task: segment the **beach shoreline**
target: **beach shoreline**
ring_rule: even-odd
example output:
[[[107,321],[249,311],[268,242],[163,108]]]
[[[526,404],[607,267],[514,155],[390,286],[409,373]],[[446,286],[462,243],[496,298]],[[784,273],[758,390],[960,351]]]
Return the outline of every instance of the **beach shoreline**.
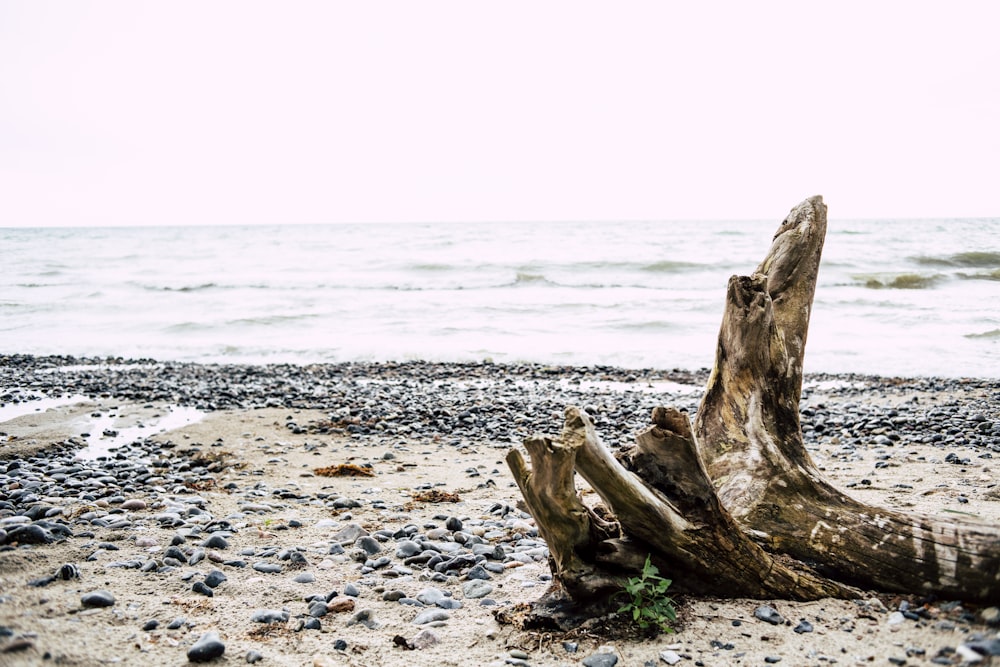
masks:
[[[689,665],[763,664],[770,657],[787,664],[926,663],[961,664],[962,646],[996,636],[973,605],[873,593],[859,601],[770,602],[790,623],[774,627],[753,618],[760,601],[681,599],[678,633],[650,639],[608,639],[584,633],[564,638],[500,625],[493,613],[539,598],[550,581],[545,550],[502,458],[531,433],[557,434],[565,405],[580,405],[592,415],[607,446],[630,443],[657,404],[695,411],[708,371],[648,370],[520,364],[400,362],[254,366],[0,355],[0,410],[17,406],[19,415],[0,421],[0,528],[5,534],[0,552],[0,663],[183,665],[189,649],[209,631],[225,645],[224,662],[303,665],[576,664],[602,651],[612,651],[621,665],[668,664],[671,653]],[[885,378],[857,375],[807,375],[801,410],[807,446],[818,467],[834,484],[868,503],[1000,522],[1000,384],[999,379]],[[5,535],[39,521],[44,532],[16,546]],[[83,595],[105,590],[115,599],[107,608],[82,603]],[[355,466],[364,477],[329,476],[317,471],[340,465]],[[49,580],[65,564],[73,564],[80,578]],[[205,583],[216,570],[225,576],[208,597]],[[253,620],[266,610],[277,614],[273,624]],[[441,556],[431,567],[420,557],[429,551]],[[898,621],[901,608],[921,611]],[[795,632],[804,618],[813,630]]]

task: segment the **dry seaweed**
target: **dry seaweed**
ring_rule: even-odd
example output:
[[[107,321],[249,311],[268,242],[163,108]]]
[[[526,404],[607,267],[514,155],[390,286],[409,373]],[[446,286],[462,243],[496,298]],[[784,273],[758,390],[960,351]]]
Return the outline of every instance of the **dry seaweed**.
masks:
[[[445,502],[458,503],[461,499],[457,493],[452,493],[435,489],[423,491],[412,494],[413,501],[432,503]]]
[[[346,476],[351,477],[372,477],[376,475],[371,468],[361,466],[354,464],[340,464],[314,469],[313,473],[319,476],[330,477]]]

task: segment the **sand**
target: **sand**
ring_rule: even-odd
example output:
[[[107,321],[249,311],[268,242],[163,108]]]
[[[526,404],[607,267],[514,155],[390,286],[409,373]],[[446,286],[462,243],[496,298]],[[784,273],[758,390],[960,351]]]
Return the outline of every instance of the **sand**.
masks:
[[[523,533],[534,522],[515,511],[501,517],[497,506],[516,507],[520,496],[502,459],[511,443],[481,441],[457,448],[402,435],[373,443],[344,433],[296,433],[289,423],[302,426],[329,418],[325,411],[287,408],[220,410],[200,415],[163,402],[127,402],[108,398],[69,402],[0,422],[0,465],[51,452],[71,439],[91,456],[115,437],[110,433],[143,434],[171,456],[194,450],[216,462],[192,494],[204,499],[204,510],[216,518],[238,516],[224,559],[236,558],[241,549],[302,548],[308,565],[273,575],[211,562],[211,558],[165,573],[147,573],[114,564],[159,557],[175,533],[152,519],[164,494],[140,484],[123,496],[144,501],[146,508],[124,513],[128,528],[93,527],[93,538],[76,537],[46,545],[26,545],[0,552],[0,626],[11,630],[0,642],[0,665],[185,665],[187,650],[206,631],[218,632],[226,653],[211,664],[243,664],[255,651],[264,665],[559,665],[574,665],[600,651],[616,654],[619,665],[664,665],[676,655],[682,665],[763,665],[768,657],[785,665],[931,664],[933,658],[957,665],[964,656],[953,651],[972,638],[993,637],[996,630],[978,621],[978,607],[940,601],[920,607],[920,597],[869,592],[860,599],[807,602],[679,598],[676,632],[655,637],[609,637],[589,629],[564,634],[523,631],[497,622],[495,613],[538,598],[548,586],[549,569],[544,559],[507,568],[492,575],[491,607],[463,597],[463,580],[429,581],[426,569],[399,578],[360,573],[360,562],[327,553],[332,536],[353,522],[367,530],[442,527],[447,517],[458,517],[469,530],[478,522],[502,521],[508,534]],[[896,446],[886,466],[876,468],[881,448],[873,444],[846,455],[834,439],[827,438],[813,446],[812,456],[831,482],[863,500],[888,507],[1000,521],[997,460],[930,443]],[[412,624],[420,609],[382,599],[384,591],[401,590],[410,598],[431,585],[464,602],[436,627]],[[306,595],[338,591],[340,600],[348,583],[359,589],[352,610],[322,616],[320,630],[296,629],[307,616]],[[955,401],[953,393],[873,392],[860,398],[887,407]],[[803,406],[821,404],[831,411],[860,397],[813,389]],[[324,477],[315,469],[344,463],[371,466],[373,477]],[[217,568],[227,577],[210,598],[192,591],[192,583]],[[54,573],[65,562],[77,565],[80,577],[32,587],[28,582]],[[102,588],[116,598],[112,608],[83,608],[80,596]],[[254,610],[283,608],[291,613],[288,623],[264,624],[251,621]],[[415,490],[427,487],[457,495],[459,502],[422,502],[414,499]],[[50,501],[72,518],[100,506],[56,497]],[[789,623],[774,626],[753,618],[762,603],[774,607]],[[317,496],[357,498],[362,506],[332,511]],[[893,615],[903,600],[922,612],[920,621]],[[399,646],[430,630],[432,645],[413,650]],[[255,487],[257,500],[272,510],[240,513]],[[348,622],[361,610],[371,610],[372,628]],[[961,466],[942,462],[951,450],[970,460]],[[314,574],[314,583],[292,581],[302,571]],[[813,632],[794,632],[802,619],[813,625]],[[166,627],[179,616],[187,620],[177,630]],[[393,556],[393,542],[382,543],[383,555]],[[156,629],[143,629],[151,619],[160,622]]]

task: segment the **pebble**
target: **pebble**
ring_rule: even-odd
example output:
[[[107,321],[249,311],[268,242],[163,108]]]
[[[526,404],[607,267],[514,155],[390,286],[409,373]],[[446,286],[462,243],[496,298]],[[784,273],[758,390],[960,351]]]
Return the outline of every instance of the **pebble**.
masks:
[[[409,643],[414,649],[421,650],[425,649],[440,643],[440,640],[436,634],[430,629],[422,629]]]
[[[426,624],[446,621],[450,619],[450,614],[446,611],[438,609],[431,609],[422,612],[417,615],[412,622],[415,625],[422,625]]]
[[[587,657],[582,660],[583,667],[614,667],[618,662],[618,656],[612,653],[598,652]]]
[[[290,616],[288,611],[273,609],[261,609],[253,612],[251,619],[252,622],[263,623],[284,623],[288,621]]]
[[[85,607],[91,608],[100,607],[111,607],[115,605],[116,600],[113,594],[105,590],[98,590],[84,594],[81,598],[81,604]]]
[[[252,569],[262,573],[273,574],[281,573],[284,569],[280,564],[264,562],[258,562],[253,564]]]
[[[447,607],[461,608],[460,598],[487,600],[494,576],[506,587],[509,565],[544,563],[548,553],[529,517],[501,501],[479,516],[439,514],[428,524],[385,521],[391,529],[367,531],[370,509],[391,514],[393,501],[379,489],[358,491],[354,497],[306,493],[291,480],[276,488],[256,487],[254,478],[239,479],[225,490],[241,496],[232,504],[239,510],[226,517],[211,516],[212,505],[182,480],[198,480],[203,472],[176,448],[168,452],[153,442],[137,441],[98,461],[76,461],[73,451],[50,450],[41,456],[0,464],[0,542],[5,548],[78,538],[86,577],[102,567],[134,567],[167,579],[186,576],[195,563],[226,563],[221,568],[247,566],[246,562],[221,556],[233,541],[258,573],[266,575],[303,567],[318,553],[321,571],[345,562],[354,548],[367,556],[356,564],[360,586],[351,583],[325,605],[290,598],[274,623],[309,616],[316,610],[355,612],[354,599],[369,590],[386,602],[418,605],[417,614],[444,615],[422,625],[447,622]],[[376,455],[390,466],[410,462],[405,449],[397,447],[396,428],[405,422],[411,437],[449,447],[481,437],[494,442],[520,441],[519,430],[549,429],[552,412],[561,415],[566,391],[542,389],[525,392],[518,383],[495,384],[496,370],[481,364],[447,365],[410,362],[392,365],[315,365],[310,370],[281,366],[262,374],[250,366],[248,379],[239,383],[204,366],[167,363],[154,382],[169,400],[212,402],[215,408],[263,405],[331,408],[312,392],[343,396],[353,377],[375,377],[345,415],[361,424],[383,424],[384,431],[366,427],[350,434],[352,446],[375,444],[394,449],[392,457]],[[860,400],[869,388],[843,390],[860,398],[850,407],[809,404],[802,416],[807,446],[835,434],[847,458],[874,444],[883,448],[875,467],[898,464],[908,442],[934,442],[944,449],[938,460],[956,465],[980,465],[971,450],[1000,452],[1000,415],[993,403],[966,398],[943,407],[916,405],[891,409]],[[8,383],[62,390],[67,382],[84,394],[150,393],[147,373],[138,374],[143,385],[116,371],[35,372],[51,362],[18,357],[0,364],[0,378],[13,377]],[[641,393],[589,398],[609,441],[628,441],[644,426],[648,412]],[[451,393],[429,383],[458,376],[480,376],[490,383],[490,396],[458,419]],[[290,544],[291,529],[310,520],[292,509],[309,503],[341,511],[336,517],[312,523],[320,543]],[[529,364],[504,368],[513,381],[545,382],[549,373]],[[112,564],[112,548],[133,546],[149,550],[137,560],[132,553]],[[936,380],[926,390],[966,389],[950,380]],[[406,595],[410,580],[434,583],[410,598]],[[1000,623],[1000,613],[994,608],[980,611],[984,623]],[[148,531],[127,543],[109,531]],[[374,623],[371,610],[361,610],[349,623]],[[967,640],[961,651],[979,655],[986,645]],[[317,581],[311,572],[299,572],[293,581],[305,585]],[[588,371],[569,369],[553,378],[586,377]],[[976,502],[980,496],[965,489],[955,502]],[[967,387],[997,390],[996,383],[972,380]],[[886,622],[901,623],[910,616],[900,608]],[[775,610],[761,621],[779,624],[787,622]],[[257,538],[257,525],[283,539]],[[804,619],[793,630],[800,635],[814,630]],[[167,629],[181,630],[187,622],[177,618]],[[204,586],[213,590],[212,577],[219,569],[204,577]],[[270,528],[261,522],[268,514],[277,520]],[[616,370],[603,368],[596,371],[615,378]],[[389,588],[388,578],[397,578],[399,588]],[[499,603],[509,605],[500,586]],[[96,566],[83,562],[92,553]],[[879,391],[896,391],[883,383]],[[279,445],[271,444],[279,462]],[[416,399],[420,412],[410,410]]]
[[[662,661],[668,665],[674,665],[682,660],[681,656],[673,650],[665,650],[660,652],[659,656],[661,661]]]
[[[773,607],[766,605],[756,607],[754,614],[755,618],[774,625],[784,624],[786,621]]]
[[[477,579],[466,582],[463,586],[463,594],[466,598],[473,599],[478,599],[490,594],[493,590],[493,586],[488,582]]]
[[[210,631],[205,633],[187,650],[187,657],[190,662],[207,662],[223,655],[225,651],[225,645],[216,632]]]

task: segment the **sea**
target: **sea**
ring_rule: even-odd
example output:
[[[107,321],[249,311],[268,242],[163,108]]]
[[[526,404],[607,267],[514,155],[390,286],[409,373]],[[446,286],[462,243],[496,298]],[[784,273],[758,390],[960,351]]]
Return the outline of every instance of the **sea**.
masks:
[[[729,276],[750,274],[766,254],[780,220],[753,221],[670,221],[354,224],[261,226],[186,226],[82,228],[0,228],[0,355],[22,353],[226,363],[293,363],[426,360],[693,370],[712,366]],[[805,358],[806,373],[857,373],[889,376],[1000,377],[1000,218],[978,219],[853,220],[829,222]]]

